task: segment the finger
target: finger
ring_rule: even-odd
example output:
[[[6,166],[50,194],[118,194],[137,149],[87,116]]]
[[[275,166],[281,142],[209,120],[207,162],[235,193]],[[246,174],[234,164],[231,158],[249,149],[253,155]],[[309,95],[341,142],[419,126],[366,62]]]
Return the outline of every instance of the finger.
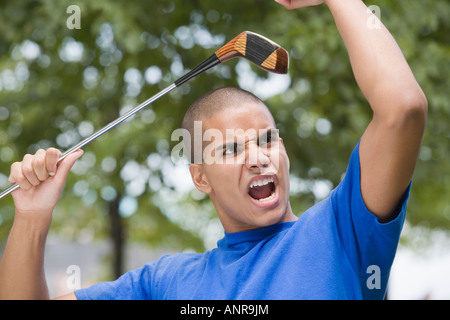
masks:
[[[58,169],[54,178],[58,182],[56,183],[64,184],[68,174],[70,170],[73,166],[76,160],[82,156],[84,152],[83,150],[79,149],[78,150],[70,154],[64,159],[59,163]]]
[[[40,184],[40,181],[36,175],[36,174],[33,167],[33,156],[29,154],[26,154],[22,162],[22,172],[25,177],[30,183],[31,185],[36,186]]]
[[[53,148],[49,148],[46,152],[45,158],[46,162],[46,167],[47,171],[50,176],[54,176],[56,174],[57,166],[58,161],[61,154],[61,152],[57,149]]]
[[[46,180],[47,179],[49,175],[46,166],[46,159],[45,154],[46,154],[45,150],[41,149],[39,149],[34,156],[32,162],[32,166],[35,173],[37,177],[41,182]]]
[[[8,179],[8,180],[10,184],[11,185],[17,182],[15,176],[19,166],[20,168],[20,163],[18,162],[14,162],[11,166],[11,170],[10,175]]]
[[[22,189],[24,190],[28,190],[32,188],[33,187],[23,174],[22,169],[22,163],[20,162],[16,162],[12,164],[11,169],[11,173],[9,179],[8,179],[11,184],[11,185],[15,183]]]

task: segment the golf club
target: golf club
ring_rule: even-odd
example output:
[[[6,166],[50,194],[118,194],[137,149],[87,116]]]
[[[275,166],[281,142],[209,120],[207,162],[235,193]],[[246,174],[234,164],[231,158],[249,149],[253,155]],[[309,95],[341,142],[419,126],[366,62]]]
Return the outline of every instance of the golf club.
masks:
[[[193,78],[199,74],[215,66],[232,58],[239,57],[245,58],[259,67],[270,72],[282,74],[286,74],[288,70],[289,58],[287,51],[276,43],[258,34],[248,31],[244,31],[227,43],[208,58],[192,70],[169,86],[115,120],[111,122],[93,134],[69,149],[62,154],[58,161],[59,162],[70,154],[79,149],[136,113],[172,90]],[[14,184],[0,193],[0,199],[19,188],[18,184]]]

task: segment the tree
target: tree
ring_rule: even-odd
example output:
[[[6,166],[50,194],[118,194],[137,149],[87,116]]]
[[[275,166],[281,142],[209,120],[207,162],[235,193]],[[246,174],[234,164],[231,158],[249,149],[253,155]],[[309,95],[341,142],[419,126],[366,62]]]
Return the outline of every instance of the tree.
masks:
[[[82,234],[92,234],[99,238],[111,237],[115,244],[114,277],[122,273],[121,257],[125,239],[200,251],[215,243],[207,235],[219,225],[208,199],[194,190],[189,181],[186,164],[174,163],[170,157],[170,151],[178,141],[171,141],[171,133],[180,126],[185,111],[192,102],[206,92],[220,86],[240,86],[262,96],[272,110],[291,159],[293,210],[299,213],[324,197],[338,184],[346,168],[350,153],[371,118],[371,111],[355,83],[345,48],[328,11],[322,6],[289,12],[271,0],[256,3],[237,1],[210,2],[205,0],[187,1],[77,1],[80,11],[80,29],[67,27],[75,11],[68,12],[71,1],[48,1],[14,0],[0,3],[0,148],[0,186],[6,189],[9,166],[27,153],[52,146],[66,149],[165,87],[206,58],[227,41],[244,30],[250,30],[269,37],[290,51],[290,75],[275,77],[250,66],[245,61],[233,60],[218,66],[177,89],[84,148],[85,154],[73,169],[56,212],[51,231],[67,237],[78,237]],[[448,86],[450,39],[450,3],[445,0],[428,2],[425,10],[419,0],[404,1],[378,0],[376,4],[384,22],[396,38],[429,100],[429,120],[414,181],[407,219],[412,225],[425,224],[432,228],[450,228],[450,207],[445,195],[450,193],[449,137],[447,121],[449,117]],[[0,208],[0,239],[6,239],[13,216],[12,199],[3,199]]]

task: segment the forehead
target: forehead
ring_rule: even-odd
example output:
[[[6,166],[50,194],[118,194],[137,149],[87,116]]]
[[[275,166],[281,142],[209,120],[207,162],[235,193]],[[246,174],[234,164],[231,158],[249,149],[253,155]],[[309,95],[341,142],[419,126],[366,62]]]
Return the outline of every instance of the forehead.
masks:
[[[245,131],[249,129],[253,129],[258,130],[258,129],[275,128],[275,124],[272,115],[268,109],[263,103],[253,102],[247,102],[237,106],[233,105],[218,112],[207,119],[204,119],[203,124],[203,130],[212,129],[216,129],[224,132],[231,129],[234,130],[240,129]]]

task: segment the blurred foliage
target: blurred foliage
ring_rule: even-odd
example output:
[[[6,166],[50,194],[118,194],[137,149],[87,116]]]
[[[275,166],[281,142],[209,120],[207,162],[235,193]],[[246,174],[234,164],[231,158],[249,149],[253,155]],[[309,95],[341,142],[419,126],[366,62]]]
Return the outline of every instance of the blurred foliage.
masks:
[[[65,237],[90,239],[108,237],[108,210],[112,201],[117,201],[128,240],[186,250],[201,251],[213,245],[222,231],[210,200],[192,188],[186,164],[172,162],[170,151],[178,141],[171,141],[171,133],[180,126],[185,110],[196,99],[213,88],[224,86],[240,86],[263,96],[274,114],[291,160],[292,188],[292,207],[299,214],[326,195],[340,180],[346,168],[349,156],[371,118],[371,110],[355,83],[345,48],[327,8],[322,6],[289,11],[269,0],[256,2],[191,0],[187,1],[98,1],[2,0],[0,8],[0,188],[5,189],[11,163],[40,148],[56,147],[65,150],[167,86],[208,57],[222,45],[244,30],[257,32],[279,43],[290,52],[290,74],[283,76],[269,75],[237,58],[218,66],[168,94],[127,121],[85,147],[85,154],[73,169],[55,213],[51,231]],[[421,1],[417,0],[378,0],[365,3],[380,6],[382,20],[397,40],[427,96],[429,103],[429,120],[415,176],[407,219],[414,225],[450,229],[450,162],[449,99],[450,2],[446,0]],[[10,197],[2,200],[0,208],[0,242],[6,239],[13,217],[13,201]],[[74,4],[81,8],[81,29],[69,29],[65,24],[71,14],[66,12],[68,6]],[[268,93],[277,80],[281,90]]]

